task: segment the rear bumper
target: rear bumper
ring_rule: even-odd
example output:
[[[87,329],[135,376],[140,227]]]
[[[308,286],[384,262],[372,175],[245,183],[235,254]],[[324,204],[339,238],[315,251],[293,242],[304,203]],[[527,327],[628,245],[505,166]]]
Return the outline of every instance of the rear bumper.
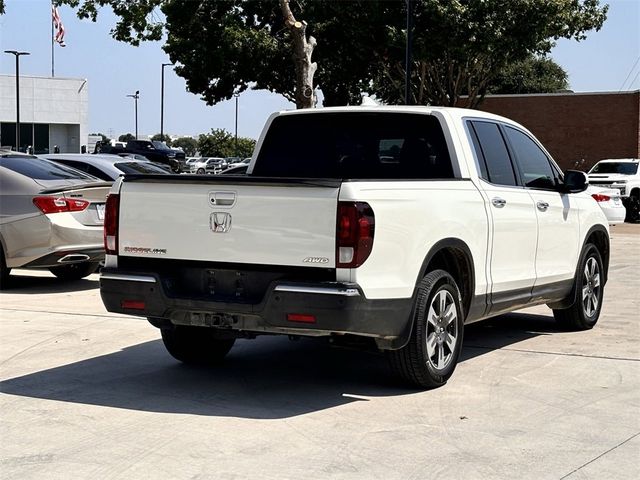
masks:
[[[191,325],[257,333],[272,333],[315,336],[338,334],[352,334],[376,338],[381,348],[392,348],[396,340],[404,336],[409,323],[413,299],[368,300],[356,284],[321,282],[312,284],[277,281],[271,283],[260,303],[254,304],[233,303],[203,299],[172,298],[166,295],[159,276],[155,274],[130,272],[107,268],[102,270],[100,281],[100,290],[103,303],[108,311],[157,319],[164,319],[176,325]],[[290,313],[302,316],[296,321],[291,321]]]

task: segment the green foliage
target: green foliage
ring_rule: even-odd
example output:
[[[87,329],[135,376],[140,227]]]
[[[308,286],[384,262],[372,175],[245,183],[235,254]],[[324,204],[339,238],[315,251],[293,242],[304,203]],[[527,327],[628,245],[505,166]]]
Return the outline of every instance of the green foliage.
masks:
[[[130,133],[125,133],[127,134],[120,135],[118,138],[119,141],[123,142],[127,142],[131,140],[135,140],[135,135],[134,135]]]
[[[110,142],[110,140],[107,136],[102,133],[92,133],[89,135],[96,136],[101,136],[101,143],[105,144]]]
[[[119,20],[112,32],[114,38],[137,45],[143,39],[161,39],[163,26],[167,34],[164,48],[175,65],[175,71],[186,80],[188,91],[200,95],[209,104],[214,104],[248,88],[263,89],[279,93],[290,100],[294,99],[295,72],[292,66],[291,33],[284,23],[277,0],[143,0],[128,2],[120,0],[61,0],[67,4],[78,8],[78,16],[95,20],[100,6],[111,6]],[[461,95],[469,95],[469,106],[475,106],[490,89],[492,81],[510,65],[524,61],[532,55],[546,55],[559,37],[583,41],[588,31],[601,29],[609,6],[600,4],[600,0],[415,0],[413,58],[411,85],[412,102],[420,104],[457,105]],[[298,20],[308,22],[307,33],[318,40],[312,59],[317,62],[316,83],[323,93],[325,106],[359,102],[362,93],[373,94],[385,103],[403,103],[405,68],[404,66],[406,2],[378,0],[298,0],[290,4]],[[165,22],[160,20],[158,9],[165,15]]]
[[[165,134],[163,136],[159,133],[154,135],[151,138],[152,141],[164,141],[164,142],[168,147],[172,147],[172,142],[170,136]]]
[[[184,151],[186,156],[190,157],[195,156],[197,149],[197,142],[195,139],[188,137],[182,137],[175,140],[171,145],[175,148],[180,148]]]
[[[569,85],[567,80],[568,78],[566,71],[551,59],[546,57],[531,56],[524,60],[507,65],[496,77],[491,83],[489,89],[489,93],[496,94],[520,94],[543,93],[552,93],[568,89]]]
[[[222,157],[230,157],[234,156],[245,157],[251,156],[255,144],[255,140],[249,138],[239,137],[237,144],[237,154],[235,138],[231,133],[223,129],[212,129],[210,134],[200,134],[197,143],[197,148],[201,156]]]

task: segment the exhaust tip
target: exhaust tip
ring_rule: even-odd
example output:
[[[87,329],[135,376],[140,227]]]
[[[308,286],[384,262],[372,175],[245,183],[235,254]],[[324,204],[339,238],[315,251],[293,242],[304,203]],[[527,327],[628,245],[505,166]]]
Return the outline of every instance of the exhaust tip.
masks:
[[[58,260],[57,263],[66,264],[71,263],[75,263],[84,262],[90,260],[90,256],[85,254],[68,254]]]

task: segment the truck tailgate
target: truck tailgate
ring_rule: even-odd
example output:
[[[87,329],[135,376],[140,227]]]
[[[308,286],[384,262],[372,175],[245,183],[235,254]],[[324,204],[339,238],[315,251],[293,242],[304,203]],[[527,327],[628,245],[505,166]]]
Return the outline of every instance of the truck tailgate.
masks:
[[[233,263],[298,266],[335,267],[336,229],[337,206],[340,180],[323,180],[315,181],[288,179],[271,180],[247,177],[242,178],[193,176],[163,176],[125,176],[120,193],[119,240],[118,254],[124,256],[151,258],[163,258]]]

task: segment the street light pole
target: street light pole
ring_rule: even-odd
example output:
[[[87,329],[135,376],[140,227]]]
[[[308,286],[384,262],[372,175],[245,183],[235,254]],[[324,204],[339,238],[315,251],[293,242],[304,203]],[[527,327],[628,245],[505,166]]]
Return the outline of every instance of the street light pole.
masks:
[[[26,52],[11,50],[5,50],[4,52],[8,54],[12,54],[15,56],[16,66],[16,134],[15,138],[16,144],[16,151],[19,151],[20,141],[20,108],[19,85],[19,57],[22,55],[30,55],[30,53]]]
[[[407,32],[406,37],[405,77],[405,105],[411,105],[411,70],[412,52],[413,20],[413,0],[405,0],[406,6],[406,28]]]
[[[161,141],[164,141],[163,129],[164,117],[164,68],[167,66],[171,66],[174,64],[168,63],[162,63],[161,74],[161,102],[160,125],[160,131]]]
[[[138,105],[139,94],[139,90],[138,90],[133,94],[128,94],[127,97],[129,97],[134,98],[135,102],[135,135],[136,141],[138,138],[138,109],[137,105]]]
[[[235,99],[235,155],[237,158],[238,154],[238,102],[240,94],[239,93],[235,93],[234,95]]]

